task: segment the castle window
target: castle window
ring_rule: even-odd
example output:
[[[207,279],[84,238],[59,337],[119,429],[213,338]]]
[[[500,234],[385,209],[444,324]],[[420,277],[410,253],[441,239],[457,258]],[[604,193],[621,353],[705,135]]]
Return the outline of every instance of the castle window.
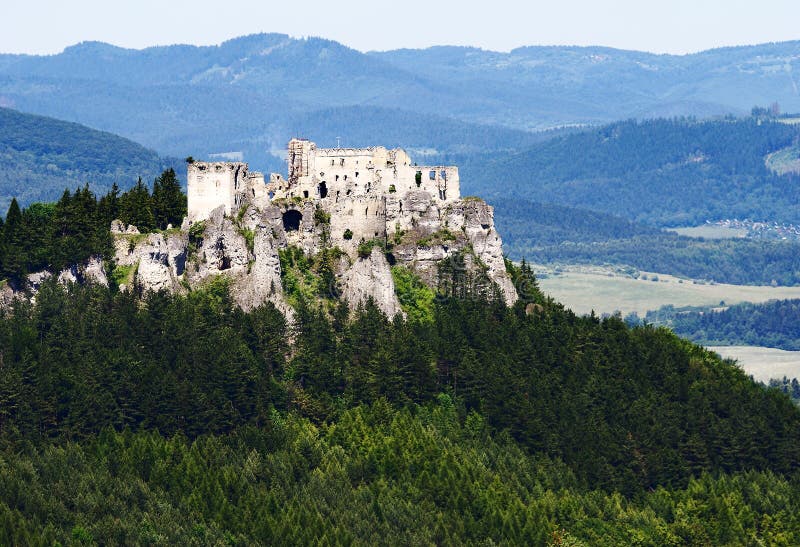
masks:
[[[342,158],[340,160],[340,166],[344,166],[345,164],[345,160],[346,159]]]
[[[343,180],[346,181],[347,181],[347,175],[344,175]]]
[[[287,232],[290,231],[295,231],[299,230],[302,218],[302,214],[296,210],[289,210],[282,214],[282,220],[284,228]]]
[[[434,170],[432,170],[429,172],[429,176],[430,180],[435,180],[436,178],[436,171]]]
[[[331,166],[334,166],[335,164],[335,160],[333,159],[331,159]]]
[[[335,175],[335,181],[338,181],[340,177],[339,175]]]
[[[328,190],[327,188],[326,181],[322,181],[318,186],[318,191],[320,198],[326,198],[328,194]]]
[[[359,172],[355,172],[355,177],[358,177],[359,176]]]
[[[309,197],[309,193],[306,189],[306,191],[303,191],[303,196],[304,198],[308,198]]]
[[[274,197],[275,196],[275,192],[271,191],[268,194],[270,200],[272,200]]]
[[[440,173],[441,178],[445,180],[446,180],[447,176],[447,174],[445,170],[441,170]]]

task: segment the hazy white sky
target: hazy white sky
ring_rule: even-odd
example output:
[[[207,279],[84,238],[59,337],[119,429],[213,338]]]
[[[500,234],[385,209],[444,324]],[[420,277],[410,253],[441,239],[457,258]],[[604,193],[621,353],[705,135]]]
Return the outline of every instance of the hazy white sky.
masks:
[[[684,53],[722,46],[800,39],[800,0],[489,0],[485,1],[387,0],[291,0],[277,1],[213,0],[0,0],[0,53],[56,53],[68,45],[87,40],[98,40],[133,48],[176,43],[215,44],[233,37],[259,32],[279,32],[297,36],[318,36],[333,39],[363,51],[448,44],[472,45],[495,50],[509,50],[522,45],[548,45],[559,44],[600,45],[657,52]]]

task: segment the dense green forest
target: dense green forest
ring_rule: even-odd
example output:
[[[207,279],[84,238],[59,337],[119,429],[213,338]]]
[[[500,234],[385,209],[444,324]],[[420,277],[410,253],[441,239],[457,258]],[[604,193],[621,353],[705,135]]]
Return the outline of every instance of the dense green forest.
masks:
[[[643,320],[648,323],[667,326],[683,337],[704,345],[750,345],[770,347],[793,351],[800,351],[800,300],[781,300],[758,304],[744,303],[718,309],[703,307],[676,308],[672,306],[666,306],[654,311],[649,311]]]
[[[95,191],[104,193],[110,190],[115,183],[132,182],[139,176],[150,179],[170,167],[178,167],[174,159],[162,159],[153,151],[122,137],[93,129],[74,123],[28,114],[0,107],[0,211],[5,211],[14,196],[23,205],[41,201],[55,201],[64,188],[82,186],[89,182]]]
[[[495,217],[499,232],[503,237],[504,247],[513,259],[526,258],[537,264],[567,263],[612,264],[695,279],[737,284],[762,284],[797,285],[800,281],[800,244],[795,241],[745,239],[709,240],[685,237],[608,214],[563,206],[500,198],[490,200],[495,207]]]
[[[797,174],[776,175],[765,166],[767,154],[798,144],[799,127],[775,121],[751,117],[713,121],[697,121],[690,119],[626,121],[550,139],[522,153],[496,157],[464,157],[462,175],[465,190],[488,198],[509,197],[589,209],[656,226],[693,226],[711,220],[731,218],[800,223],[800,198]]]
[[[800,539],[797,518],[800,413],[785,394],[754,384],[740,369],[662,328],[629,328],[620,318],[579,317],[541,295],[529,268],[508,266],[527,297],[513,308],[472,295],[435,300],[432,321],[388,319],[370,302],[351,315],[344,302],[319,308],[299,302],[294,325],[269,304],[247,314],[234,307],[222,278],[184,297],[157,293],[140,298],[101,287],[44,283],[34,305],[20,303],[0,317],[0,525],[4,542],[134,543],[139,542],[305,544],[312,542],[401,543],[621,544],[739,544],[761,540],[789,545]]]
[[[72,192],[66,189],[57,203],[35,203],[22,210],[16,199],[12,199],[4,221],[0,219],[0,279],[7,279],[17,287],[21,287],[27,274],[47,269],[56,272],[85,261],[93,255],[113,261],[114,251],[109,227],[112,220],[119,219],[126,224],[133,224],[143,233],[159,229],[166,229],[170,224],[179,226],[186,213],[186,200],[174,171],[170,168],[155,179],[152,194],[141,178],[130,190],[121,193],[115,183],[107,194],[98,199],[87,185]]]

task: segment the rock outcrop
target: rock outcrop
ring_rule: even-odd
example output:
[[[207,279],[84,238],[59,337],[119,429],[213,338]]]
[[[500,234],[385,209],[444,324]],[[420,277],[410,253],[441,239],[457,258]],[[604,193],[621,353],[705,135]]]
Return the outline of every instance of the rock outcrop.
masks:
[[[517,293],[511,280],[506,271],[502,248],[502,240],[494,227],[493,208],[480,199],[468,198],[440,205],[428,192],[410,192],[402,199],[396,198],[387,202],[387,215],[389,222],[394,221],[394,232],[389,232],[389,239],[397,241],[393,253],[398,262],[417,273],[428,285],[436,288],[441,265],[446,261],[453,261],[457,257],[466,254],[475,258],[457,263],[456,267],[468,269],[463,273],[475,279],[484,276],[497,285],[505,302],[510,305],[517,301]]]
[[[185,270],[188,241],[187,235],[179,231],[141,235],[129,227],[127,231],[115,234],[115,261],[118,267],[130,269],[130,274],[120,285],[123,290],[133,287],[140,291],[158,291],[177,292],[183,289],[180,280]]]
[[[179,229],[143,234],[134,226],[115,220],[110,227],[115,246],[113,279],[122,290],[182,292],[190,291],[218,277],[227,278],[233,300],[246,311],[270,301],[289,316],[293,313],[288,301],[340,294],[354,308],[371,298],[388,317],[403,312],[394,283],[390,263],[404,267],[430,287],[448,294],[498,296],[511,305],[519,298],[506,270],[501,239],[494,226],[493,208],[478,198],[461,198],[457,168],[444,166],[417,167],[403,151],[388,151],[380,147],[354,150],[320,149],[307,141],[293,140],[301,159],[314,159],[316,168],[299,161],[292,162],[288,180],[274,174],[267,185],[259,173],[246,173],[246,164],[202,163],[190,169],[189,213]],[[109,285],[105,265],[94,259],[55,274],[60,282],[90,282]],[[281,252],[298,248],[306,258],[301,270],[293,271],[289,295],[284,294],[284,281],[290,273],[282,271]],[[51,273],[45,271],[28,277],[29,288],[34,291]],[[285,252],[294,269],[297,251]],[[318,284],[331,283],[330,292]]]
[[[389,263],[380,248],[374,246],[368,257],[359,257],[342,277],[342,297],[348,301],[353,307],[364,303],[371,298],[386,316],[390,318],[403,311],[395,291],[395,286],[392,276]]]
[[[246,311],[269,300],[287,314],[290,309],[284,298],[279,251],[292,245],[301,249],[308,255],[315,255],[328,244],[330,226],[321,226],[312,203],[303,203],[296,209],[291,206],[270,206],[261,211],[251,206],[235,219],[225,215],[222,207],[215,209],[204,222],[188,229],[196,234],[191,239],[184,232],[166,238],[161,234],[129,235],[130,226],[117,235],[117,262],[122,265],[138,264],[134,282],[140,290],[182,291],[180,280],[185,263],[185,285],[195,287],[216,276],[224,276],[230,279],[233,298]],[[505,271],[500,237],[493,228],[492,208],[479,200],[459,200],[440,207],[427,192],[411,192],[407,199],[387,202],[387,212],[394,210],[395,232],[383,236],[394,242],[390,255],[399,264],[414,272],[429,286],[437,288],[442,264],[461,256],[459,264],[472,279],[496,283],[506,301],[513,304],[517,295]],[[375,246],[367,257],[358,257],[356,243],[346,248],[352,259],[340,263],[336,276],[343,296],[354,308],[371,298],[386,315],[390,317],[403,312],[396,294],[389,262],[379,246]],[[298,228],[287,231],[282,218],[287,210],[298,210],[300,220]]]

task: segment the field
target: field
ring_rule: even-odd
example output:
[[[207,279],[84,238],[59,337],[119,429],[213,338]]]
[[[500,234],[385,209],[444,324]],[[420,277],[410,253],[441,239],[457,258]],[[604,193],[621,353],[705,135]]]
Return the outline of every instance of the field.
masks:
[[[743,286],[720,284],[702,284],[668,275],[643,272],[638,279],[614,269],[599,267],[569,267],[559,272],[549,267],[535,266],[534,270],[544,291],[581,315],[593,311],[599,314],[618,311],[625,315],[633,311],[642,316],[649,310],[654,310],[664,305],[671,304],[678,306],[704,306],[745,302],[762,302],[775,299],[800,299],[800,287]]]
[[[800,351],[787,351],[771,348],[752,346],[723,346],[707,348],[727,358],[736,359],[745,371],[757,380],[766,382],[771,378],[800,378]]]
[[[695,227],[674,228],[667,230],[676,233],[680,235],[694,238],[717,239],[733,239],[746,237],[748,230],[741,228],[731,228],[722,226],[710,225],[703,225]]]
[[[766,166],[773,171],[781,175],[788,173],[796,173],[800,172],[800,150],[795,146],[791,146],[777,151],[767,156],[765,160]]]

